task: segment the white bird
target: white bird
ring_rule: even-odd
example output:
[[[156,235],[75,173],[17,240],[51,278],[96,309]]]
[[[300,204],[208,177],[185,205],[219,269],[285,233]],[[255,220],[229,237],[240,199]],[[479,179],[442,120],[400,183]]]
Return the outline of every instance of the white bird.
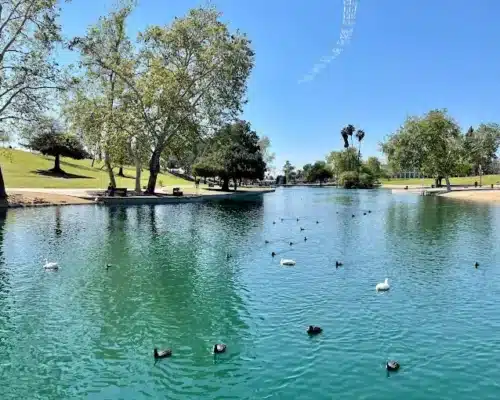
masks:
[[[378,283],[376,286],[376,291],[388,291],[390,289],[389,282],[389,281],[387,277],[383,283]]]
[[[293,260],[289,259],[281,259],[280,264],[283,266],[292,266],[296,264],[297,263]]]
[[[46,270],[58,270],[59,267],[57,262],[48,262],[47,258],[45,261],[44,268]]]

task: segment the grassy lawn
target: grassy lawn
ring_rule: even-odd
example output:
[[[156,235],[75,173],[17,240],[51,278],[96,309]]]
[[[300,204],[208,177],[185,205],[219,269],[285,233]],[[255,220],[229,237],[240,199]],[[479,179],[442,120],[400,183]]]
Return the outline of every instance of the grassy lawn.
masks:
[[[389,180],[381,180],[381,183],[387,185],[422,185],[429,186],[434,183],[434,179],[393,179]],[[463,177],[451,178],[450,181],[452,185],[474,185],[475,180],[479,183],[480,179],[478,175],[475,177]],[[484,175],[482,178],[482,185],[489,185],[494,184],[500,181],[500,175]],[[442,184],[445,185],[445,181],[443,178]]]
[[[75,160],[67,158],[61,158],[61,167],[70,177],[56,177],[42,174],[54,166],[53,157],[47,157],[19,150],[1,150],[0,155],[0,164],[5,182],[6,188],[107,188],[109,182],[108,175],[105,169],[101,169],[102,163],[97,162],[91,168],[91,160]],[[135,184],[135,167],[124,167],[124,174],[127,178],[116,177],[118,187],[125,187],[133,189]],[[159,174],[157,182],[157,186],[192,184],[192,183],[169,174]],[[146,185],[150,174],[145,168],[141,178],[142,186]]]

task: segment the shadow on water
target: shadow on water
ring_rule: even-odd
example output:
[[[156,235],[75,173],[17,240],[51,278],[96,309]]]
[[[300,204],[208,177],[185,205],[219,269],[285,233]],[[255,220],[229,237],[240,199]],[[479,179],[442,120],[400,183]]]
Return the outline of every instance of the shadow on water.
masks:
[[[55,233],[56,237],[60,237],[62,235],[61,220],[61,207],[56,207],[55,212]]]

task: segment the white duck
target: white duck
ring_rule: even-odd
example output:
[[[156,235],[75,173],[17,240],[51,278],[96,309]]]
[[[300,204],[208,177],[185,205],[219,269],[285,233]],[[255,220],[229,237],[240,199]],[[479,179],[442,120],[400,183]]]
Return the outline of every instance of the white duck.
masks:
[[[297,263],[293,260],[289,259],[281,259],[280,264],[280,265],[285,266],[293,266]]]
[[[387,277],[383,283],[378,283],[376,286],[376,291],[388,291],[390,289],[389,282],[389,281]]]
[[[45,261],[45,262],[44,266],[43,266],[45,270],[58,270],[59,267],[57,262],[48,262],[47,258]]]

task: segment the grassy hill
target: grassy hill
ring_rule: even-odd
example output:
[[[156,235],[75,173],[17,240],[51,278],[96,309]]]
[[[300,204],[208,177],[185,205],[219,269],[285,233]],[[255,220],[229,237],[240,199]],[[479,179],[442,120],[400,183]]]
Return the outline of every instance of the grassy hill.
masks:
[[[19,150],[5,150],[0,151],[0,164],[7,189],[12,188],[107,188],[109,181],[108,175],[102,163],[97,162],[91,167],[92,160],[75,160],[67,158],[61,158],[61,167],[68,175],[64,177],[51,176],[47,171],[54,167],[54,158]],[[124,174],[127,178],[116,177],[118,187],[125,187],[133,189],[135,184],[135,167],[124,167]],[[160,174],[157,181],[157,185],[183,185],[192,183],[169,174]],[[141,178],[142,186],[146,186],[150,171],[144,169]]]

